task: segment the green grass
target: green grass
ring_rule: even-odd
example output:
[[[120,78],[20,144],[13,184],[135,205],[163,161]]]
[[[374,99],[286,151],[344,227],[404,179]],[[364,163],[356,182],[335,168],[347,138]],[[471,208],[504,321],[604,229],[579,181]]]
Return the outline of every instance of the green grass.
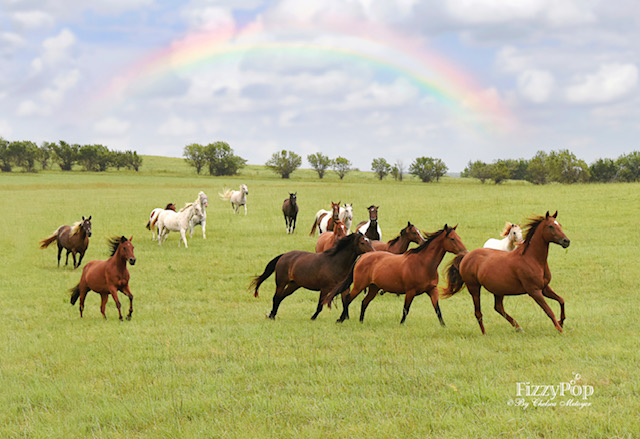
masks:
[[[640,200],[639,184],[537,186],[516,182],[498,186],[447,177],[439,183],[377,181],[371,173],[349,173],[342,182],[332,175],[319,182],[311,170],[297,170],[287,182],[262,167],[248,166],[239,176],[224,178],[197,176],[179,159],[145,157],[142,172],[0,174],[0,208],[5,214],[0,256],[0,437],[111,437],[115,438],[192,437],[483,437],[635,437],[640,429],[639,325],[637,208]],[[385,241],[392,238],[409,220],[428,232],[459,223],[458,232],[469,250],[500,233],[505,221],[518,221],[555,209],[572,244],[567,250],[552,246],[549,259],[555,291],[567,300],[565,332],[562,336],[530,297],[507,297],[504,307],[526,330],[518,334],[493,309],[492,295],[483,292],[483,311],[487,335],[483,337],[474,318],[472,301],[466,291],[440,303],[447,328],[440,327],[427,296],[417,297],[405,324],[400,326],[403,298],[387,294],[373,300],[362,325],[355,319],[336,325],[340,307],[323,311],[314,323],[309,320],[317,302],[317,293],[301,289],[283,301],[276,321],[266,320],[274,290],[272,277],[263,284],[258,299],[247,289],[252,276],[260,274],[271,257],[293,249],[313,250],[316,238],[308,235],[315,212],[332,201],[354,202],[356,222],[365,219],[367,205],[377,204]],[[107,258],[106,237],[133,234],[137,264],[130,268],[135,311],[131,322],[119,322],[113,301],[108,301],[106,322],[99,313],[99,296],[89,292],[83,320],[67,291],[79,281],[81,271],[56,266],[55,248],[40,250],[37,243],[61,225],[76,221],[83,215],[93,217],[93,233],[85,261]],[[180,204],[194,200],[201,189],[209,195],[207,241],[198,228],[187,249],[178,248],[176,232],[160,248],[144,227],[149,210],[171,201]],[[516,397],[517,382],[554,386],[572,379],[579,372],[582,384],[595,388],[588,407],[517,407],[507,404]],[[234,216],[228,203],[216,197],[224,186],[236,188],[242,181],[249,186],[249,215]],[[289,191],[297,191],[300,209],[296,234],[287,236],[280,208]],[[360,297],[352,304],[352,316],[358,316]]]

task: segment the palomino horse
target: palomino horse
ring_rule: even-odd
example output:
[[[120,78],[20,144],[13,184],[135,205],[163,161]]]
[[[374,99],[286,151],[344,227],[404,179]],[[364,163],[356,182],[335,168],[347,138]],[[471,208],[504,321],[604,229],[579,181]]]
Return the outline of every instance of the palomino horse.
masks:
[[[425,241],[419,230],[415,226],[408,222],[407,226],[401,230],[399,235],[395,238],[387,242],[377,241],[372,241],[372,245],[376,251],[385,251],[396,254],[400,254],[406,252],[410,243],[413,242],[420,245]]]
[[[345,203],[344,205],[340,207],[339,212],[339,219],[343,222],[348,234],[350,231],[353,220],[353,205]]]
[[[418,247],[399,255],[386,252],[375,252],[362,255],[354,265],[346,279],[332,290],[324,300],[330,306],[333,297],[343,292],[343,312],[337,322],[341,322],[349,318],[348,308],[353,299],[368,286],[369,290],[362,303],[360,321],[363,321],[366,308],[380,290],[400,294],[406,294],[401,322],[405,321],[414,297],[426,292],[430,296],[432,303],[441,325],[445,326],[438,302],[439,297],[438,286],[438,268],[447,251],[456,254],[468,251],[455,231],[457,226],[452,228],[445,225],[444,228],[428,236],[426,241]],[[349,293],[349,287],[353,281],[353,287]]]
[[[240,206],[244,206],[245,214],[247,216],[247,195],[249,194],[247,186],[241,183],[239,191],[235,191],[230,189],[226,189],[223,193],[219,193],[220,198],[223,200],[229,200],[234,214],[238,214]]]
[[[562,332],[563,323],[565,319],[564,300],[553,291],[549,285],[551,275],[547,260],[550,243],[556,243],[567,249],[571,242],[564,233],[561,226],[556,220],[557,212],[553,215],[548,214],[531,219],[527,227],[524,243],[512,252],[506,252],[483,248],[474,250],[467,254],[455,257],[447,270],[448,284],[443,296],[449,297],[461,290],[465,284],[473,299],[476,318],[483,334],[485,334],[481,309],[480,293],[482,286],[494,294],[496,311],[518,330],[522,330],[519,324],[504,311],[503,300],[505,295],[529,294],[547,314],[558,331]],[[560,304],[561,315],[559,323],[553,312],[543,297],[555,300]]]
[[[206,239],[206,209],[208,206],[208,197],[203,191],[199,191],[198,198],[192,204],[199,204],[200,208],[196,213],[191,219],[189,225],[190,238],[193,237],[194,227],[197,225],[201,225],[202,229],[203,239]]]
[[[288,234],[294,233],[296,224],[296,221],[299,210],[297,203],[297,192],[295,193],[289,193],[289,198],[285,199],[283,203],[282,209]]]
[[[65,265],[68,265],[69,254],[71,253],[73,257],[73,263],[74,269],[80,266],[83,257],[89,244],[89,238],[92,234],[91,229],[91,215],[87,219],[83,216],[81,221],[75,223],[71,226],[67,225],[60,226],[51,236],[41,241],[40,244],[41,249],[47,248],[53,241],[57,241],[58,250],[57,259],[59,268],[62,249],[67,249],[66,256],[66,260]],[[76,264],[76,254],[79,254],[79,258]]]
[[[522,232],[520,225],[507,222],[506,223],[501,235],[504,238],[500,240],[493,238],[488,239],[484,244],[482,248],[488,248],[506,251],[513,251],[516,247],[524,242]]]
[[[253,279],[250,288],[256,287],[254,295],[257,298],[260,285],[275,271],[276,290],[273,299],[273,307],[268,317],[274,320],[282,300],[301,287],[314,291],[320,291],[317,309],[312,317],[313,321],[322,310],[323,300],[328,292],[346,276],[357,257],[362,254],[373,250],[369,240],[359,233],[354,233],[341,239],[330,250],[320,253],[311,253],[303,251],[292,251],[277,256],[268,263],[263,273]]]
[[[158,231],[158,244],[161,245],[166,239],[170,231],[180,231],[181,239],[185,244],[185,248],[188,248],[186,237],[186,231],[188,230],[191,220],[194,215],[202,216],[202,211],[199,203],[188,203],[180,211],[176,212],[169,210],[162,211],[158,216],[156,223],[151,225],[153,228],[157,223]],[[179,239],[178,246],[180,247],[181,242]]]
[[[149,215],[149,219],[146,224],[146,228],[152,232],[152,240],[156,240],[156,235],[158,232],[157,227],[151,227],[151,224],[155,224],[157,220],[158,215],[164,210],[169,210],[176,211],[176,207],[174,203],[168,203],[164,209],[160,208],[154,208]]]
[[[119,319],[123,320],[120,303],[117,292],[120,291],[129,297],[130,307],[126,320],[130,320],[133,312],[133,297],[128,284],[130,276],[127,267],[127,263],[134,265],[136,260],[131,242],[133,237],[128,240],[124,236],[111,238],[109,242],[111,257],[107,260],[96,260],[88,262],[83,269],[80,281],[75,287],[70,290],[72,294],[70,302],[73,306],[79,298],[79,306],[80,316],[83,317],[84,304],[87,292],[92,290],[101,295],[101,314],[106,320],[105,309],[109,294],[114,298],[119,314]]]
[[[322,209],[317,212],[309,235],[311,236],[315,234],[316,226],[320,235],[321,234],[333,230],[334,224],[339,218],[340,202],[335,203],[331,200],[331,211],[329,211]]]
[[[355,231],[358,231],[363,234],[370,239],[380,241],[382,236],[380,228],[378,224],[378,212],[379,206],[372,205],[367,208],[369,213],[369,221],[359,223],[356,227]]]
[[[332,232],[326,232],[320,235],[316,244],[315,251],[316,253],[320,253],[329,249],[332,248],[338,239],[347,236],[347,230],[345,226],[340,219],[334,222],[334,228]]]

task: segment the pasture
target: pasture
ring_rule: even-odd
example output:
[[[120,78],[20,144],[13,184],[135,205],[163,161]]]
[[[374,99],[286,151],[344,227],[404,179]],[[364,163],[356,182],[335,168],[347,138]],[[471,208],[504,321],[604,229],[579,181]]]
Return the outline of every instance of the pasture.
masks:
[[[233,179],[196,176],[178,159],[146,158],[141,172],[0,174],[0,208],[4,215],[0,244],[0,387],[0,437],[69,437],[132,438],[163,437],[480,437],[561,437],[632,438],[640,432],[640,372],[638,235],[637,231],[640,184],[536,186],[514,182],[498,186],[451,178],[435,183],[377,181],[372,174],[350,172],[343,182],[334,177],[319,181],[311,171],[298,171],[285,181],[259,167],[249,167]],[[317,237],[308,236],[315,213],[332,201],[354,203],[354,224],[367,218],[366,206],[379,205],[379,224],[385,241],[395,237],[408,220],[428,233],[458,223],[457,231],[468,250],[480,247],[488,237],[498,237],[506,221],[524,222],[527,217],[555,211],[572,245],[567,250],[553,244],[548,252],[554,290],[566,300],[565,334],[559,334],[541,308],[528,296],[506,297],[505,308],[525,329],[519,334],[493,309],[493,295],[482,293],[486,337],[481,335],[468,291],[439,302],[447,327],[442,329],[427,295],[417,296],[405,323],[400,326],[403,298],[388,293],[371,301],[364,324],[357,322],[362,294],[351,303],[351,320],[336,325],[342,306],[326,309],[312,322],[319,293],[301,289],[283,301],[275,321],[266,319],[274,292],[273,276],[264,283],[257,299],[247,287],[273,257],[291,249],[313,251]],[[89,292],[82,320],[68,290],[78,283],[82,268],[57,267],[55,249],[40,250],[38,243],[60,226],[80,219],[92,215],[93,233],[83,262],[108,258],[107,237],[132,234],[137,265],[129,267],[134,304],[133,320],[119,322],[112,298],[106,306],[107,321],[101,317],[99,294]],[[195,199],[201,189],[209,196],[206,241],[197,227],[188,249],[178,246],[179,233],[172,232],[161,247],[144,227],[150,210],[174,202],[179,207]],[[218,197],[224,186],[235,189],[243,182],[248,186],[248,214],[233,215],[230,204]],[[573,380],[573,390],[592,388],[592,395],[536,396],[524,394],[534,386],[561,386]],[[296,190],[300,210],[295,234],[287,234],[281,208],[284,198]],[[453,257],[449,253],[440,267],[442,287],[445,264]],[[548,301],[557,316],[558,303]],[[129,301],[120,293],[124,311]]]

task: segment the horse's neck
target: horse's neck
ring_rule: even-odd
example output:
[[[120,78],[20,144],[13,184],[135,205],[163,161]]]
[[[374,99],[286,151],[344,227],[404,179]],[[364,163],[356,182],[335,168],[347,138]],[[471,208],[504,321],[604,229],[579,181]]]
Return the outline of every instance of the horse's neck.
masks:
[[[123,273],[127,271],[126,265],[127,261],[127,258],[123,256],[121,251],[119,249],[115,251],[117,252],[109,259],[112,259],[113,263],[116,267],[119,273]]]
[[[443,246],[443,237],[438,237],[419,252],[417,253],[413,253],[409,255],[415,258],[423,268],[429,272],[435,272],[446,254],[446,251]]]
[[[409,246],[410,242],[409,238],[405,235],[401,235],[397,241],[392,244],[390,240],[388,250],[398,254],[406,252]]]
[[[527,247],[524,252],[524,256],[530,258],[535,261],[542,266],[546,266],[547,262],[549,247],[549,243],[543,239],[541,230],[537,230],[533,237],[531,239]]]

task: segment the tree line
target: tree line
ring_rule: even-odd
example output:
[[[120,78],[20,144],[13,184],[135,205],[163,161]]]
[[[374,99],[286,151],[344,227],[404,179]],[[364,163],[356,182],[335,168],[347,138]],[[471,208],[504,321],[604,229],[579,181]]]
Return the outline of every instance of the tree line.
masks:
[[[44,142],[39,146],[33,141],[9,141],[0,137],[0,172],[12,172],[16,166],[27,172],[35,172],[39,169],[44,170],[50,169],[54,164],[58,165],[62,171],[70,171],[77,163],[86,171],[104,172],[109,168],[115,168],[119,170],[123,168],[131,169],[138,171],[142,163],[142,157],[138,156],[136,151],[114,151],[102,145],[97,144],[89,145],[70,144],[62,140],[57,143]]]

